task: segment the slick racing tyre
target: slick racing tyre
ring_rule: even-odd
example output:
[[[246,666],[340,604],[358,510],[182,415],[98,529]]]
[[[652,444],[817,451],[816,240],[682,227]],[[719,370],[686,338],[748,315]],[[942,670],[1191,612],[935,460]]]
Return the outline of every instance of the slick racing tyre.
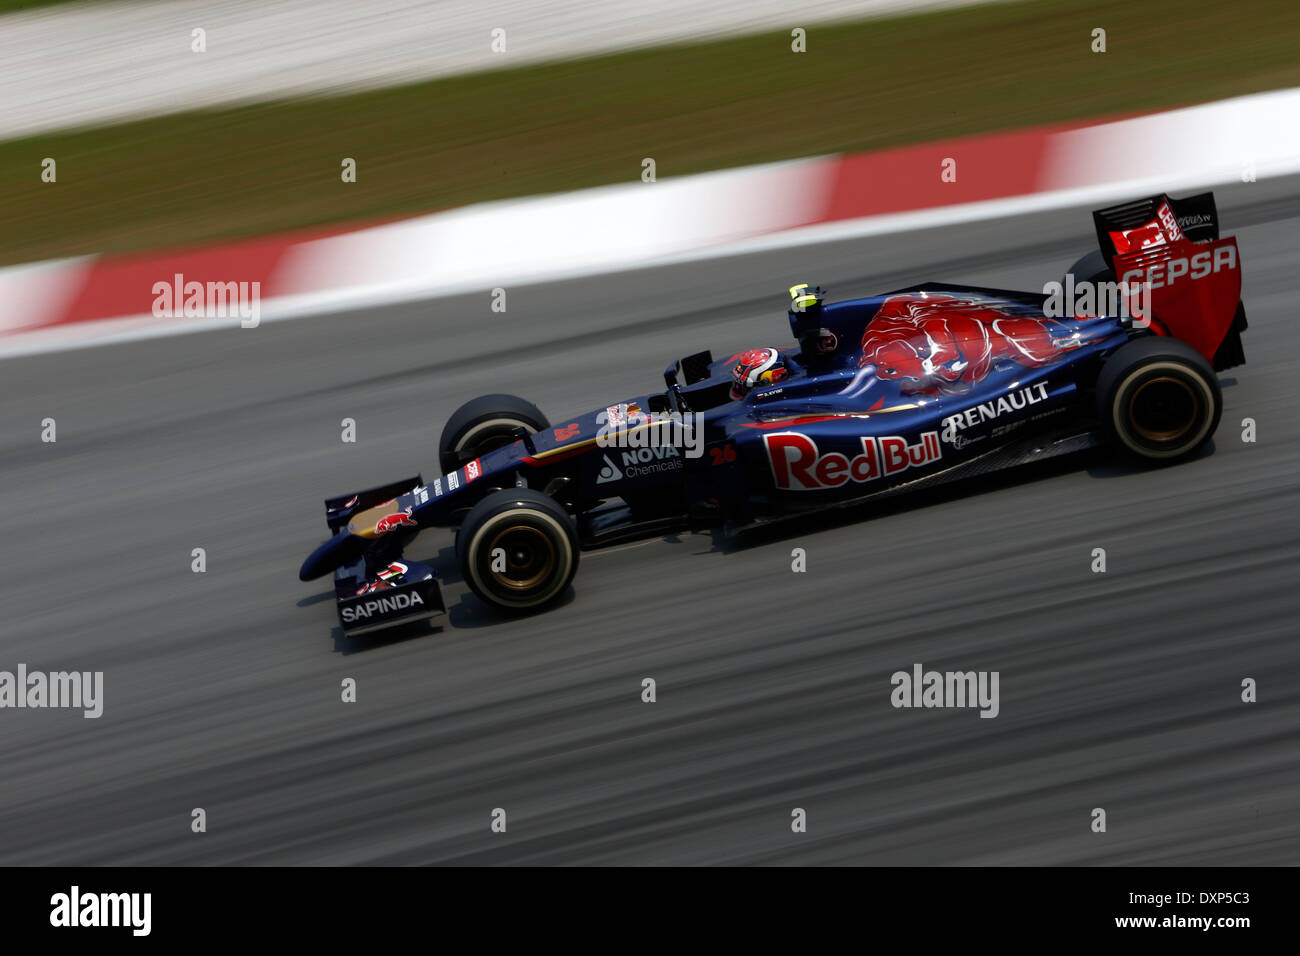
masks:
[[[572,581],[578,565],[579,545],[574,523],[564,508],[549,496],[525,487],[492,492],[471,509],[456,536],[456,548],[463,578],[476,595],[489,604],[512,612],[537,609],[557,599]]]
[[[1222,405],[1220,387],[1212,367],[1201,355],[1185,343],[1166,337],[1151,336],[1135,339],[1120,347],[1106,359],[1097,383],[1098,416],[1108,440],[1132,455],[1148,461],[1170,462],[1189,457],[1209,442],[1220,420]]]
[[[1067,271],[1066,275],[1073,275],[1075,285],[1084,282],[1094,283],[1104,281],[1114,281],[1115,277],[1113,270],[1108,267],[1103,256],[1100,251],[1093,251],[1078,259]]]
[[[492,394],[474,399],[461,406],[449,419],[442,433],[439,445],[439,458],[443,473],[448,474],[466,462],[486,453],[513,443],[515,430],[522,426],[530,433],[535,433],[550,427],[544,414],[531,403],[519,397],[503,394]]]

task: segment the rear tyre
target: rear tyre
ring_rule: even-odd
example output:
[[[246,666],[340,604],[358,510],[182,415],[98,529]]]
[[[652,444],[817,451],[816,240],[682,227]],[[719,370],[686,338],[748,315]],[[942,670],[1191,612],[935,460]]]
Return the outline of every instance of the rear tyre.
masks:
[[[439,461],[444,474],[448,474],[467,462],[516,441],[515,431],[521,427],[534,434],[551,426],[545,416],[534,404],[516,396],[504,394],[492,394],[473,399],[461,406],[449,419],[441,435],[439,446]]]
[[[456,547],[463,578],[474,593],[489,604],[508,611],[519,612],[539,609],[555,601],[569,585],[577,570],[580,549],[574,522],[563,507],[549,496],[525,487],[491,492],[470,510],[457,535]]]
[[[1098,415],[1107,438],[1117,447],[1142,460],[1167,463],[1191,457],[1209,442],[1220,420],[1222,409],[1221,391],[1213,369],[1201,355],[1185,343],[1165,337],[1152,336],[1134,339],[1107,357],[1097,383]]]
[[[1082,282],[1096,283],[1103,281],[1115,281],[1114,271],[1106,265],[1106,261],[1100,251],[1094,251],[1078,259],[1067,271],[1066,275],[1073,275],[1075,284]]]

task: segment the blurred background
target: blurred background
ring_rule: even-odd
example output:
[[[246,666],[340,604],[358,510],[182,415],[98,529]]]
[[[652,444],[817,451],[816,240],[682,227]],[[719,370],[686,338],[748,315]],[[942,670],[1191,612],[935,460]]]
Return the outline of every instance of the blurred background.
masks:
[[[1131,114],[1300,84],[1300,6],[1290,0],[1191,5],[1184,0],[1032,0],[974,5],[956,0],[864,0],[624,3],[572,0],[530,2],[289,0],[153,0],[54,3],[0,2],[0,165],[0,265],[88,253],[118,253],[399,217],[478,202],[637,180],[642,157],[657,157],[660,178],[803,156],[867,150],[976,133]],[[55,157],[61,173],[57,190],[41,189],[40,162]],[[358,160],[357,181],[340,190],[339,167],[344,156]],[[1092,30],[1106,30],[1106,53],[1093,53]],[[806,30],[804,55],[792,55],[795,28]]]
[[[1299,4],[1292,0],[1029,0],[1000,3],[502,0],[160,0],[0,3],[0,490],[0,669],[104,671],[104,716],[32,709],[0,711],[0,864],[1294,864],[1300,857],[1300,657],[1295,569],[1300,558],[1300,338],[1295,321],[1295,263],[1300,260]],[[1214,188],[1224,230],[1241,244],[1248,363],[1224,377],[1224,413],[1213,454],[1153,474],[1092,454],[741,541],[690,533],[583,555],[572,595],[548,613],[516,620],[493,615],[461,583],[449,535],[425,532],[408,553],[439,568],[450,613],[436,627],[367,641],[342,637],[329,583],[297,581],[299,562],[325,537],[324,498],[437,467],[437,438],[449,413],[475,394],[507,391],[533,400],[554,422],[663,385],[660,370],[684,354],[789,344],[785,288],[812,280],[841,300],[934,280],[1033,291],[1097,245],[1090,210],[1174,185]],[[176,274],[262,282],[307,300],[252,329],[194,318],[105,319],[148,311],[152,284]],[[935,669],[1000,672],[1001,714],[892,709],[890,674],[918,662]],[[953,136],[962,138],[958,191],[996,180],[1007,203],[959,202],[937,216],[900,184],[919,169],[934,191]],[[294,287],[300,256],[318,250],[315,271],[412,284],[353,297]],[[1074,126],[1271,91],[1283,92],[1181,114],[1176,136],[1161,116],[1093,138]],[[741,240],[697,258],[651,237],[698,229],[689,250],[737,235],[712,220],[729,211],[746,221]],[[528,269],[562,252],[601,260],[581,273]],[[772,162],[750,179],[688,175]],[[392,219],[403,223],[327,241],[311,237]],[[494,202],[615,185],[575,199]],[[489,832],[495,807],[509,811],[508,833]],[[1259,680],[1258,704],[1240,700],[1245,677]],[[1108,810],[1109,832],[1091,832],[1094,807]],[[207,810],[208,832],[190,831],[193,808]],[[1107,549],[1109,572],[1091,573],[1096,547]],[[805,549],[808,573],[791,573],[793,548]],[[641,702],[644,678],[658,681],[657,703]],[[1275,164],[1245,176],[1252,150]],[[807,811],[807,833],[791,832],[794,807]],[[343,680],[357,681],[357,703],[341,703]]]

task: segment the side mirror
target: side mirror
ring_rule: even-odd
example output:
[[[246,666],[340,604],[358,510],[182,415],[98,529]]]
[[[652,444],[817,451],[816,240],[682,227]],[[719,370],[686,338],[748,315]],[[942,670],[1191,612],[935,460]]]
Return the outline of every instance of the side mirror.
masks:
[[[663,397],[665,408],[656,409],[652,398],[651,411],[683,412],[687,410],[681,392],[681,387],[677,378],[677,370],[680,363],[673,363],[664,371],[664,378],[668,389]]]

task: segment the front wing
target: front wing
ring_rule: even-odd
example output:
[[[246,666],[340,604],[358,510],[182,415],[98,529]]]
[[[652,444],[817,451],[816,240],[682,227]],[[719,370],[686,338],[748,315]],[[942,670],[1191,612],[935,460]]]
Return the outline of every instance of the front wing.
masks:
[[[340,623],[346,636],[355,636],[404,625],[443,614],[446,610],[434,569],[426,564],[401,559],[400,550],[393,547],[396,536],[388,536],[354,561],[335,570],[335,594]],[[352,516],[390,500],[423,484],[421,476],[417,475],[410,479],[330,499],[325,502],[327,525],[333,534],[346,526]]]

